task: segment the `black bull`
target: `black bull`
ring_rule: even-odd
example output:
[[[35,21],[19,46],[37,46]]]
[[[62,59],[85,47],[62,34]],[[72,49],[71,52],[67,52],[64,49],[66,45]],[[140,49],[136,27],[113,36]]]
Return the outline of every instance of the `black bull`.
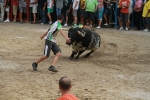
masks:
[[[79,28],[70,28],[68,32],[68,37],[71,38],[71,42],[70,43],[66,43],[67,45],[71,45],[72,43],[72,53],[70,57],[71,61],[73,59],[78,60],[79,56],[86,50],[91,50],[90,52],[85,55],[85,57],[89,57],[91,53],[95,51],[96,49],[100,48],[100,46],[101,38],[99,34],[95,32],[88,29],[84,29],[85,33],[83,35],[81,32]],[[74,54],[75,56],[77,53],[77,55],[74,59]]]

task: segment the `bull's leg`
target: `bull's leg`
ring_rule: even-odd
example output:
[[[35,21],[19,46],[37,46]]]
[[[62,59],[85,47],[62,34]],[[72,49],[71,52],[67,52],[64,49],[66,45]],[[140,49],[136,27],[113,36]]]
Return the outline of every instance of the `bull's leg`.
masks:
[[[85,58],[89,57],[92,52],[95,52],[92,50],[84,56]]]
[[[72,60],[73,59],[75,54],[76,54],[73,50],[72,53],[69,59]]]
[[[83,51],[79,51],[77,56],[76,56],[74,60],[78,60],[79,56],[86,50],[81,50]]]

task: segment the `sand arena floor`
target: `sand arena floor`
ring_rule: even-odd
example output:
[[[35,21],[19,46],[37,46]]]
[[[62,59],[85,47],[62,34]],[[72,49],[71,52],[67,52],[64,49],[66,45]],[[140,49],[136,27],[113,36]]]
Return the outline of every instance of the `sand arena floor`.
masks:
[[[134,31],[133,30],[127,31],[119,31],[115,29],[111,29],[105,28],[96,30],[101,36],[101,47],[88,58],[82,58],[88,51],[84,52],[81,56],[77,62],[69,60],[69,57],[72,51],[71,46],[65,45],[65,39],[59,34],[57,37],[57,41],[62,51],[62,55],[56,65],[56,67],[59,71],[58,73],[54,73],[47,70],[50,65],[54,55],[51,52],[51,56],[46,60],[42,62],[38,65],[38,71],[33,71],[31,66],[32,62],[36,61],[39,57],[43,55],[44,40],[40,40],[40,36],[48,29],[49,25],[41,25],[37,24],[35,25],[27,23],[22,24],[18,23],[0,23],[0,100],[55,100],[61,95],[58,88],[58,80],[63,76],[68,76],[71,80],[73,85],[71,91],[74,94],[81,100],[150,100],[150,32]],[[67,31],[64,32],[67,34]]]

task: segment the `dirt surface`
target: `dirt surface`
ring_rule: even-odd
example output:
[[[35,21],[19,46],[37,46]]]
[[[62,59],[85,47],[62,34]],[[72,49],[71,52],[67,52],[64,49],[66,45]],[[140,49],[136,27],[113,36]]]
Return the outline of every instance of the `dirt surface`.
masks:
[[[100,34],[101,38],[101,47],[88,58],[83,57],[88,51],[84,52],[81,56],[78,61],[73,61],[69,60],[72,50],[71,46],[65,45],[65,39],[59,34],[57,37],[57,43],[60,47],[62,51],[62,55],[56,65],[56,68],[60,71],[57,73],[55,73],[48,71],[48,66],[49,67],[54,56],[52,52],[50,57],[38,65],[38,71],[33,71],[31,64],[38,59],[43,55],[44,40],[40,40],[40,36],[45,32],[46,32],[49,26],[48,25],[32,24],[26,23],[22,24],[18,23],[0,23],[0,100],[55,100],[61,95],[59,91],[58,84],[58,80],[63,76],[67,76],[71,79],[72,83],[72,87],[71,92],[77,96],[81,100],[150,100],[150,32],[134,31],[133,30],[127,31],[119,31],[115,29],[110,29],[106,28],[95,30]],[[67,34],[67,31],[64,32]]]

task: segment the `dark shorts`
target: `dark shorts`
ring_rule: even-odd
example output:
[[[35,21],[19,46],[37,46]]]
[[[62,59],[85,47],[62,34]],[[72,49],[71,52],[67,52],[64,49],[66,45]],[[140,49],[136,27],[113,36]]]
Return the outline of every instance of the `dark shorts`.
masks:
[[[85,16],[85,9],[80,9],[80,14],[81,16]]]
[[[66,10],[66,16],[68,16],[68,10]]]
[[[54,42],[52,42],[46,39],[45,42],[44,55],[47,57],[51,56],[50,55],[50,51],[52,50],[54,54],[55,56],[56,54],[57,53],[62,51],[60,49],[59,46],[56,46],[58,45]]]
[[[90,19],[93,23],[95,20],[95,13],[93,12],[85,11],[85,19],[88,19],[90,16]]]
[[[150,25],[150,17],[143,17],[143,24],[146,25]]]
[[[120,18],[123,22],[124,19],[124,21],[128,21],[128,13],[124,13],[120,12]]]
[[[120,14],[121,8],[117,8],[117,16],[120,17]]]
[[[110,14],[110,9],[106,8],[104,12],[104,15],[109,16]]]

